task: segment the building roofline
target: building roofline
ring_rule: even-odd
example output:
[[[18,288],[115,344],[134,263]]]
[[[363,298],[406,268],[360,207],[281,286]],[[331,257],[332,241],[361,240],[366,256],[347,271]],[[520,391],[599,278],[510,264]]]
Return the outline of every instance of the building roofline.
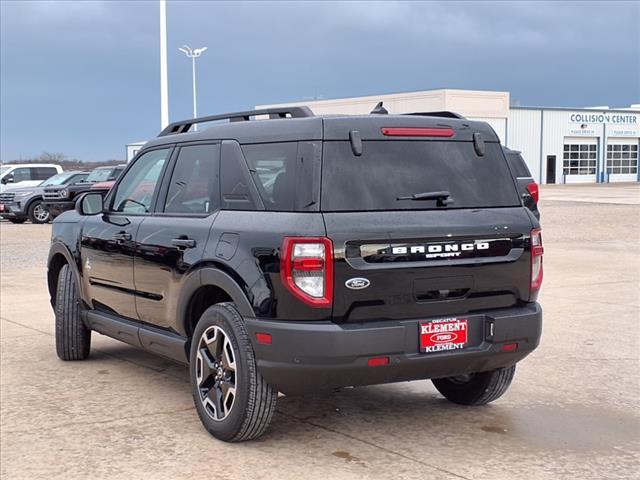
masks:
[[[602,113],[606,112],[623,113],[640,113],[640,110],[622,107],[620,108],[610,108],[604,109],[592,108],[576,107],[572,108],[568,107],[551,107],[529,106],[510,106],[509,109],[514,110],[520,109],[521,110],[543,110],[566,111],[585,111]]]

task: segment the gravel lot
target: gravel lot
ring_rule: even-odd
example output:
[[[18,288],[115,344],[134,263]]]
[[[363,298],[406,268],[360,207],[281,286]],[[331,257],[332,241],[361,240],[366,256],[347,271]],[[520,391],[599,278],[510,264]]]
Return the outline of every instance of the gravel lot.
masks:
[[[466,408],[445,402],[428,381],[342,390],[332,395],[281,398],[270,431],[257,442],[229,445],[214,440],[202,429],[191,402],[187,369],[94,333],[92,355],[86,362],[62,363],[55,355],[53,318],[45,285],[45,265],[51,226],[0,222],[0,353],[0,475],[4,478],[115,478],[328,479],[487,479],[640,479],[640,196],[640,185],[544,187],[542,192],[545,275],[541,301],[546,314],[542,346],[520,365],[510,391],[496,403],[482,408]]]

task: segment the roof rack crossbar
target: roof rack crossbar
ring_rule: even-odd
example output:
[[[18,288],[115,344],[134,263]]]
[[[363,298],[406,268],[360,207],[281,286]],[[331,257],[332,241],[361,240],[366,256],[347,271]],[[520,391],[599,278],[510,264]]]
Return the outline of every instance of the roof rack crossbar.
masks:
[[[250,121],[252,116],[264,115],[268,115],[270,119],[295,118],[299,118],[314,117],[313,112],[306,106],[296,106],[292,107],[271,108],[221,114],[201,117],[175,122],[168,125],[165,129],[160,132],[159,137],[176,134],[180,134],[188,132],[193,125],[196,124],[226,119],[232,122]]]
[[[423,116],[440,117],[449,118],[466,119],[465,117],[457,113],[449,111],[436,111],[432,112],[419,112],[407,113],[403,115],[418,116]]]

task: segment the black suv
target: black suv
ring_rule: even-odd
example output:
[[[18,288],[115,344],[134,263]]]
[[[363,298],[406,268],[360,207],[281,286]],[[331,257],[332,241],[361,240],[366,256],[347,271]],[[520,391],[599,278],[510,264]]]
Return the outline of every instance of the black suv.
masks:
[[[68,186],[56,186],[45,188],[43,195],[43,205],[48,211],[52,219],[64,212],[73,209],[75,205],[76,198],[82,193],[92,190],[94,185],[104,183],[109,185],[100,193],[106,193],[112,184],[108,182],[114,182],[124,170],[127,165],[115,165],[95,168],[86,178],[83,182]]]
[[[525,208],[495,132],[486,123],[470,121],[450,113],[319,117],[303,106],[210,116],[172,124],[138,154],[105,198],[93,193],[83,194],[73,211],[54,220],[48,268],[48,285],[56,319],[56,351],[63,360],[79,360],[88,357],[92,330],[189,365],[193,398],[202,423],[213,436],[226,441],[248,440],[263,434],[272,418],[278,391],[288,395],[356,386],[430,378],[447,400],[466,405],[483,405],[503,395],[512,380],[516,364],[538,346],[543,312],[536,301],[542,278],[542,243],[539,223],[530,210]],[[214,121],[219,123],[192,133],[192,124]]]

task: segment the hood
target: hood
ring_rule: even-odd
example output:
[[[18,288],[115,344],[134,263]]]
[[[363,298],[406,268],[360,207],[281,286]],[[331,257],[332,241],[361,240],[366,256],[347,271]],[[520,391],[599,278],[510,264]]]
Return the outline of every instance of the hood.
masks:
[[[44,190],[44,187],[38,186],[33,186],[7,187],[6,185],[2,185],[3,188],[0,189],[1,192],[14,193],[18,194],[22,192]]]
[[[91,190],[101,189],[105,189],[107,190],[109,189],[114,185],[115,181],[105,181],[103,182],[99,182],[95,183],[91,186]]]

